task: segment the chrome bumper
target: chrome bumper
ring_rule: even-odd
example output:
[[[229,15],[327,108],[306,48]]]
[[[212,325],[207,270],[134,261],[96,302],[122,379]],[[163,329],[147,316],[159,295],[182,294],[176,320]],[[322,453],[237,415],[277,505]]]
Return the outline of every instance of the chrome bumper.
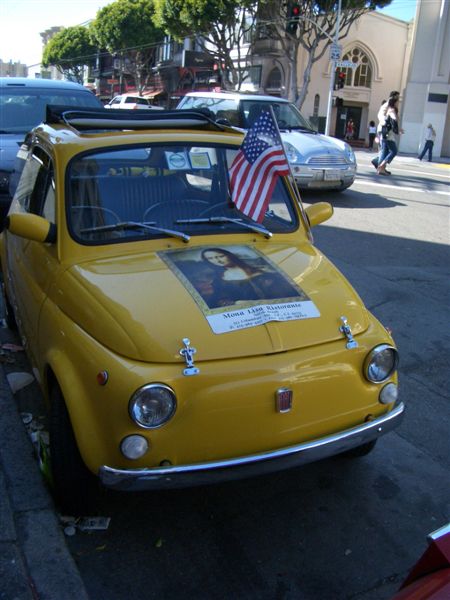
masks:
[[[401,402],[390,412],[374,420],[344,431],[312,441],[281,449],[243,457],[195,464],[137,469],[116,469],[106,466],[99,467],[99,477],[103,485],[114,489],[132,491],[188,487],[216,483],[223,481],[250,477],[256,475],[268,473],[302,465],[336,455],[374,440],[397,427],[403,415],[405,405]]]

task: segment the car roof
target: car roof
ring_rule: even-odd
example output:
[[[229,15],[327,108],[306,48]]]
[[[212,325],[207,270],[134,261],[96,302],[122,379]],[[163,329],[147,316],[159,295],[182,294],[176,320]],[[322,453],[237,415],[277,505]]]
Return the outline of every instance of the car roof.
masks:
[[[78,83],[62,80],[36,79],[21,77],[0,77],[0,89],[13,88],[33,88],[56,89],[60,88],[67,89],[72,89],[83,90],[89,93],[93,93]]]
[[[224,99],[241,100],[264,101],[271,101],[285,103],[289,103],[289,101],[283,98],[268,95],[252,94],[247,93],[243,92],[230,92],[226,91],[220,92],[209,92],[206,91],[202,92],[190,92],[185,94],[185,97],[194,97],[207,98]]]

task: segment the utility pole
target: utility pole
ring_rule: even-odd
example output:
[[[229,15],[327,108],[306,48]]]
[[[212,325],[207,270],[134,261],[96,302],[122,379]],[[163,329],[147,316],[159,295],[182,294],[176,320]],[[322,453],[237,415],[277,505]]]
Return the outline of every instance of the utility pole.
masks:
[[[333,54],[333,49],[336,50],[338,46],[340,24],[341,8],[341,1],[343,0],[338,0],[338,9],[336,23],[336,29],[335,33],[334,42],[331,55],[331,72],[329,89],[327,111],[325,133],[325,135],[330,135],[330,131],[333,93],[334,87],[334,83],[336,67],[336,61],[340,59],[340,57],[336,58],[336,54]]]

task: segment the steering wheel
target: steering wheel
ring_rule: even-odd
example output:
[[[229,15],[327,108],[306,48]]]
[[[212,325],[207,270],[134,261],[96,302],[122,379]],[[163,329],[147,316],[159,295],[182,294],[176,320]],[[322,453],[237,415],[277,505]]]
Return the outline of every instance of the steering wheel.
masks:
[[[227,202],[222,201],[214,204],[210,206],[201,212],[200,212],[198,216],[201,217],[205,216],[211,213],[216,210],[216,209],[221,208],[221,216],[225,216],[223,213],[228,209],[229,211],[229,206]]]
[[[114,222],[120,222],[120,217],[112,210],[108,208],[99,206],[84,205],[71,206],[71,211],[95,211],[105,214],[104,220],[107,221],[107,215],[113,218]]]

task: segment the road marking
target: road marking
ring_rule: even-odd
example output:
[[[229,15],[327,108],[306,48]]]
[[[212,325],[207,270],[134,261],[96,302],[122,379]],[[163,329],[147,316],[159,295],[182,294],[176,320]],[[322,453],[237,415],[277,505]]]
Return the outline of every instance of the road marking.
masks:
[[[408,191],[420,193],[435,194],[450,196],[450,192],[417,188],[413,187],[406,187],[384,184],[377,181],[369,181],[357,178],[356,178],[354,184],[370,185],[399,191]]]

